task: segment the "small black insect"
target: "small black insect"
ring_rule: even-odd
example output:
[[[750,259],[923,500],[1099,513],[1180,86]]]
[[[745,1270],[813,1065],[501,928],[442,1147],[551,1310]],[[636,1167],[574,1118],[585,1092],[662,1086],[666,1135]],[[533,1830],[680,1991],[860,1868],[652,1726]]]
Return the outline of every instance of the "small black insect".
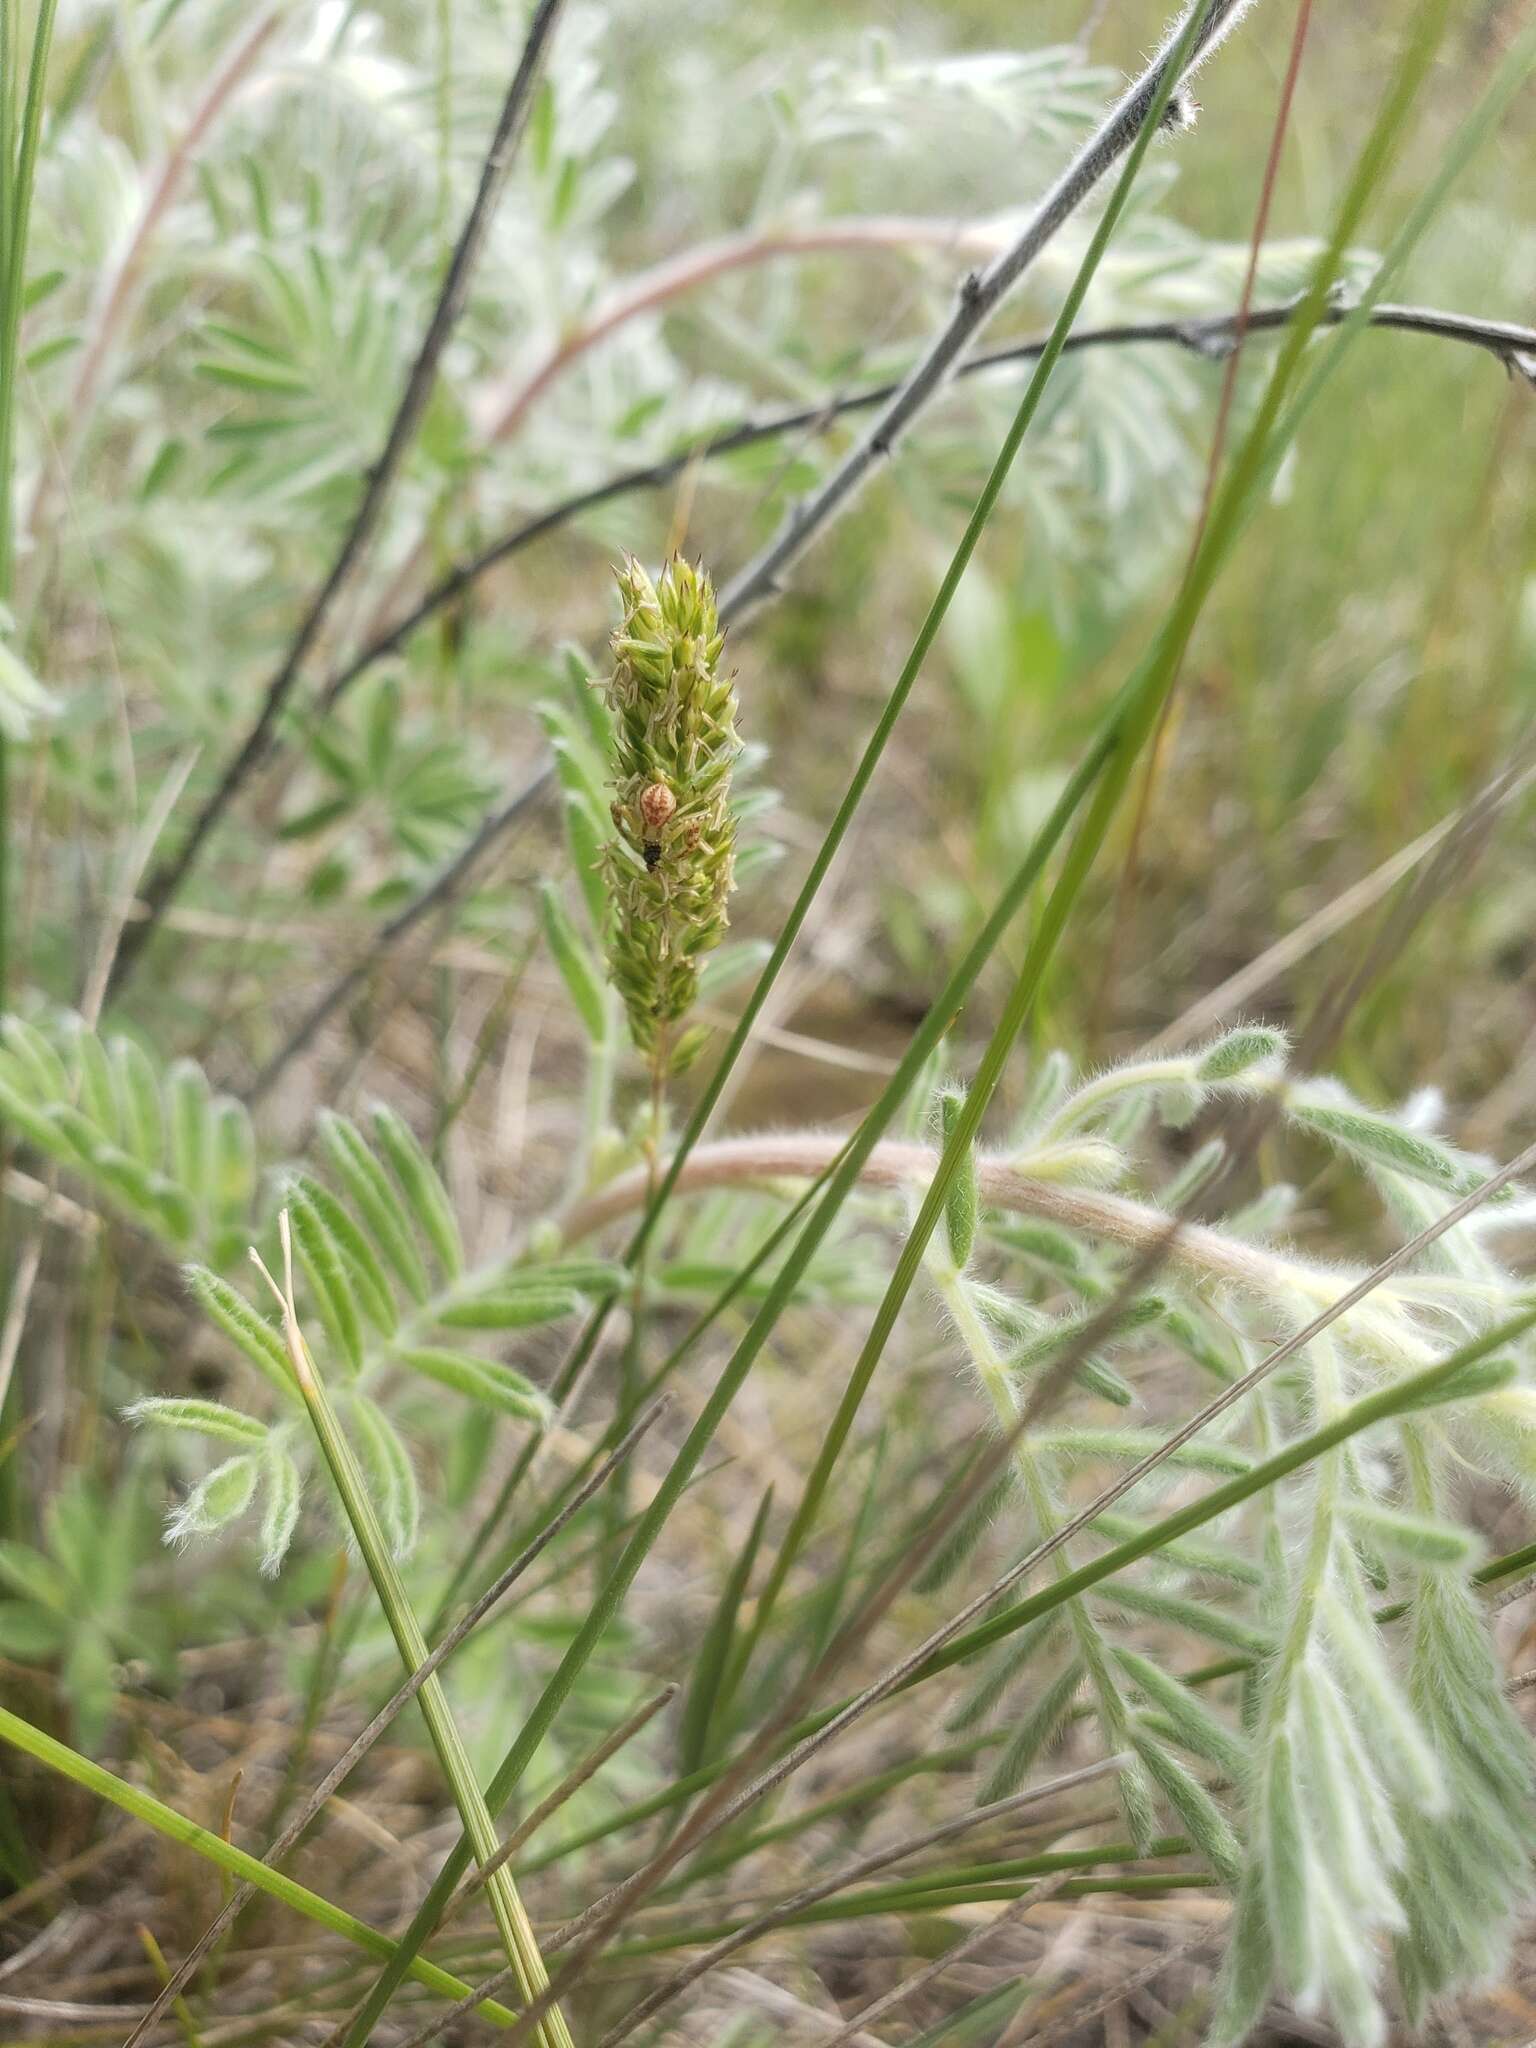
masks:
[[[663,850],[660,842],[655,840],[648,840],[643,843],[642,849],[646,867],[648,872],[654,871],[661,859]]]

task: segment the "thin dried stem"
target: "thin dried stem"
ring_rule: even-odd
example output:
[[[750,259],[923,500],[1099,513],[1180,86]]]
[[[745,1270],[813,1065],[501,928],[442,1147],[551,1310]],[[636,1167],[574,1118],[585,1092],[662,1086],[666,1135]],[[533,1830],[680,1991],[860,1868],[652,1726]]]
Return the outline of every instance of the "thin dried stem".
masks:
[[[1061,1892],[1070,1880],[1066,1875],[1045,1881],[1005,1907],[998,1915],[957,1942],[915,1974],[867,2005],[824,2044],[824,2048],[843,2048],[872,2023],[932,1983],[958,1963],[969,1958],[1030,1911]]]
[[[504,1867],[556,1812],[560,1810],[615,1755],[647,1727],[657,1714],[673,1701],[680,1686],[671,1681],[625,1719],[578,1761],[512,1832],[488,1864],[471,1875],[444,1913],[445,1921],[500,1868]],[[594,1489],[588,1488],[583,1496],[588,1498]]]
[[[953,315],[863,437],[814,492],[794,509],[778,534],[721,592],[721,612],[728,622],[736,622],[776,588],[784,574],[853,498],[945,387],[971,342],[1050,242],[1137,139],[1149,109],[1165,94],[1169,69],[1177,60],[1189,15],[1187,10],[1168,30],[1158,52],[1043,197],[1015,241],[980,273],[965,279]],[[1190,76],[1234,26],[1253,0],[1192,0],[1205,10],[1183,61],[1183,76]]]

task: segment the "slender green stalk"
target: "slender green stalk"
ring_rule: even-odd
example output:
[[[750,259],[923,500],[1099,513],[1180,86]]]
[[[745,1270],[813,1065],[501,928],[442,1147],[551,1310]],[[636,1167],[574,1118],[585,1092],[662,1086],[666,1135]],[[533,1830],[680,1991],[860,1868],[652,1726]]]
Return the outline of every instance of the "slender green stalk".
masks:
[[[832,1475],[876,1367],[916,1273],[954,1173],[970,1151],[980,1119],[1024,1021],[1088,865],[1077,853],[1086,841],[1081,837],[1033,938],[1013,998],[993,1038],[929,1192],[906,1241],[863,1348],[760,1595],[752,1629],[739,1656],[737,1676],[746,1668],[763,1636],[794,1563],[819,1513]],[[942,593],[945,609],[1032,419],[1126,204],[1138,172],[1198,34],[1204,10],[1194,6],[1088,246],[956,559],[958,569]],[[1091,843],[1095,850],[1151,722],[1140,706],[1155,675],[1155,666],[1132,677],[1116,700],[1085,762],[1086,778],[1068,785],[1083,800],[1100,774],[1114,766],[1111,802],[1099,798],[1094,816],[1105,819]],[[1142,731],[1134,735],[1130,723],[1140,712]],[[942,612],[929,617],[936,632]]]
[[[25,286],[25,264],[37,157],[42,129],[46,78],[57,0],[40,0],[34,28],[20,128],[13,145],[11,136],[19,46],[13,19],[13,0],[5,0],[6,30],[0,45],[0,96],[6,104],[0,118],[0,211],[4,214],[3,273],[4,298],[0,308],[0,537],[0,602],[9,602],[14,568],[14,499],[12,487],[17,362]]]
[[[10,605],[14,575],[14,447],[17,377],[31,203],[42,124],[47,67],[57,0],[39,0],[19,130],[13,137],[20,44],[15,21],[15,0],[0,0],[0,177],[0,614]],[[9,742],[0,730],[0,1012],[8,1007],[12,847]]]
[[[986,923],[916,1033],[881,1096],[851,1141],[818,1204],[645,1514],[492,1782],[487,1796],[493,1814],[508,1797],[612,1618],[701,1456],[857,1179],[861,1167],[906,1097],[1114,751],[1118,728],[1118,702],[1089,755],[1071,778]],[[702,1131],[849,825],[995,506],[1167,102],[1181,60],[1177,56],[1140,132],[948,569],[774,949],[626,1252],[632,1262],[644,1248],[693,1144]],[[469,1858],[461,1842],[425,1900],[401,1944],[410,1953],[426,1939]],[[360,2048],[400,1979],[398,1960],[387,1967],[350,2029],[343,2048]],[[577,1371],[601,1324],[595,1317],[565,1372]],[[1204,10],[1195,7],[1180,36],[1192,46]]]
[[[853,1889],[829,1900],[809,1903],[779,1924],[802,1925],[876,1913],[931,1909],[934,1900],[984,1884],[1009,1883],[1071,1871],[1091,1871],[1114,1864],[1141,1865],[1153,1860],[1192,1853],[1192,1844],[1182,1836],[1157,1838],[1143,1851],[1130,1841],[1110,1842],[1083,1848],[1044,1852],[1030,1857],[976,1861],[961,1865],[937,1866],[909,1877]],[[726,1921],[712,1928],[679,1927],[660,1936],[669,1948],[719,1940],[750,1923]],[[615,1947],[614,1956],[635,1952],[630,1943]]]
[[[365,1480],[327,1394],[299,1326],[293,1291],[287,1211],[279,1218],[286,1267],[282,1288],[261,1267],[282,1307],[285,1335],[296,1379],[339,1496],[408,1675],[428,1660],[428,1647],[370,1499]],[[496,1859],[501,1845],[439,1676],[434,1672],[421,1687],[417,1701],[476,1859],[485,1867]],[[530,2004],[547,1988],[548,1979],[538,1945],[510,1872],[504,1866],[491,1870],[485,1889],[523,2000]],[[544,2048],[573,2048],[572,2037],[557,2006],[541,2021],[537,2035]]]
[[[1035,1880],[1015,1881],[1002,1880],[931,1891],[914,1890],[898,1902],[879,1897],[866,1903],[858,1895],[807,1909],[782,1923],[786,1926],[828,1924],[897,1912],[909,1914],[939,1914],[989,1902],[1012,1902],[1033,1889]],[[1068,1899],[1111,1893],[1128,1897],[1157,1897],[1184,1890],[1219,1888],[1223,1880],[1203,1872],[1172,1872],[1160,1873],[1118,1873],[1072,1879],[1053,1892],[1055,1899]],[[737,1931],[741,1923],[723,1922],[616,1944],[608,1960],[617,1961],[717,1941]]]
[[[1327,309],[1331,287],[1438,43],[1446,0],[1438,0],[1408,50],[1361,156],[1302,305],[1284,339],[1255,418],[1216,500],[1169,617],[1150,655],[1128,681],[1098,742],[1104,773],[1030,944],[1022,969],[944,1147],[938,1167],[904,1244],[858,1360],[759,1601],[750,1649],[760,1640],[790,1570],[820,1510],[831,1476],[962,1164],[970,1155],[979,1127],[1038,995],[1048,965],[1129,783],[1134,767],[1171,692],[1205,600],[1260,487],[1300,422],[1298,412],[1282,422],[1282,408],[1314,328]],[[1100,230],[1110,225],[1138,159],[1134,151]],[[1329,351],[1328,364],[1336,366],[1347,328]]]
[[[231,1876],[250,1883],[284,1905],[378,1958],[389,1958],[398,1953],[397,1944],[386,1935],[172,1809],[141,1788],[131,1784],[5,1709],[0,1707],[0,1740],[197,1854]],[[456,2001],[469,1991],[470,1986],[423,1958],[413,1955],[406,1963],[406,1973],[425,1986]],[[504,2026],[512,2024],[514,2014],[488,2000],[481,2008],[482,2015]]]
[[[16,24],[12,5],[7,1],[0,9],[0,281],[9,280],[12,217],[14,208],[14,181],[15,147],[13,136],[16,107]],[[0,512],[0,519],[8,530],[12,503],[8,493],[5,507]],[[0,392],[0,405],[9,401]]]

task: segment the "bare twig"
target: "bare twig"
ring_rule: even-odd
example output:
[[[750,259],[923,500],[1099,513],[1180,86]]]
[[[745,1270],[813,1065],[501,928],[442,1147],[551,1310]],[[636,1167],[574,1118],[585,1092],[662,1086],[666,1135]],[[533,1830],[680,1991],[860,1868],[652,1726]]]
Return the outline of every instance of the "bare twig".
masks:
[[[953,315],[862,438],[809,497],[794,509],[773,541],[735,576],[720,595],[721,617],[737,621],[773,591],[785,571],[804,553],[817,534],[848,504],[925,409],[942,392],[969,345],[1032,264],[1138,136],[1148,112],[1164,95],[1169,67],[1176,61],[1190,12],[1187,8],[1166,34],[1155,56],[1044,196],[1014,242],[981,272],[964,280]],[[1226,36],[1253,0],[1190,0],[1204,10],[1183,66],[1189,77]]]
[[[737,422],[652,463],[625,470],[529,518],[447,572],[411,610],[381,632],[329,678],[318,700],[328,710],[366,670],[396,650],[417,628],[504,561],[590,511],[632,492],[665,488],[695,465],[796,433],[822,430],[836,421],[886,404],[904,387],[894,380],[759,419]],[[1422,307],[1383,303],[1367,314],[1366,325],[1459,343],[1494,356],[1510,372],[1536,383],[1536,328]],[[1236,311],[1219,315],[1124,322],[1073,331],[1063,343],[1064,354],[1108,347],[1164,344],[1185,349],[1206,360],[1224,360],[1238,337],[1239,317]],[[1038,336],[968,357],[953,373],[956,381],[1037,361],[1047,342]],[[1243,331],[1249,336],[1282,331],[1298,313],[1300,299],[1252,310]],[[1338,325],[1351,316],[1348,306],[1330,305],[1319,316],[1319,325]]]
[[[272,1844],[262,1861],[274,1866],[295,1846],[317,1815],[426,1682],[461,1645],[575,1515],[597,1493],[658,1418],[666,1404],[664,1397],[648,1406],[614,1450],[447,1633],[427,1657],[408,1677],[341,1755]],[[234,1888],[224,1906],[187,1953],[128,2036],[123,2048],[135,2048],[192,1976],[199,1964],[255,1895],[256,1885],[245,1881]]]
[[[606,502],[636,491],[666,487],[693,464],[875,407],[901,387],[888,385],[735,426],[668,458],[618,474],[524,522],[450,571],[407,613],[370,642],[330,678],[319,696],[320,710],[328,710],[367,670],[396,650],[427,620],[507,559]],[[360,958],[326,991],[259,1076],[247,1099],[262,1097],[396,944],[438,905],[449,902],[491,847],[522,818],[552,780],[553,767],[546,759],[513,798],[489,813],[459,856],[406,907],[378,930]],[[1121,324],[1073,332],[1064,343],[1068,352],[1104,347],[1163,344],[1183,348],[1208,359],[1226,355],[1242,329],[1248,335],[1279,332],[1293,319],[1299,302],[1254,309],[1243,326],[1239,312],[1198,319],[1171,319]],[[1536,379],[1536,329],[1418,307],[1384,304],[1371,310],[1368,325],[1458,342],[1494,356],[1512,373]],[[1046,343],[1039,337],[970,358],[955,373],[960,379],[1037,360]],[[1330,306],[1319,321],[1334,326],[1349,316],[1347,307]],[[1277,974],[1295,955],[1278,949],[1266,973]],[[1319,913],[1319,934],[1336,927],[1330,912]],[[1230,994],[1234,1005],[1246,999],[1241,991]],[[1415,842],[1414,859],[1428,847]]]
[[[145,891],[146,917],[130,929],[116,959],[116,982],[121,982],[158,926],[159,919],[186,879],[205,842],[267,750],[273,730],[336,599],[371,542],[435,383],[440,358],[465,302],[472,277],[525,126],[545,54],[563,0],[538,0],[516,70],[504,101],[482,169],[479,184],[380,455],[369,474],[361,500],[327,576],[310,605],[282,661],[266,686],[256,720],[191,826],[179,852],[152,875]]]

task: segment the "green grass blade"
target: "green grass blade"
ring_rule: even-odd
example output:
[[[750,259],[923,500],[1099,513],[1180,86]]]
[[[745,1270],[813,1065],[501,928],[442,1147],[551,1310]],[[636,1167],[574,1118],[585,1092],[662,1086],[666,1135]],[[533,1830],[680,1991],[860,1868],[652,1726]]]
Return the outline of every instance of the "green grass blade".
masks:
[[[683,1710],[679,1735],[679,1759],[685,1773],[693,1771],[704,1761],[712,1745],[711,1737],[722,1697],[722,1684],[737,1635],[739,1611],[747,1590],[773,1500],[772,1486],[765,1489],[749,1531],[737,1554],[699,1648]]]
[[[1033,371],[998,456],[956,550],[770,954],[626,1248],[625,1262],[632,1265],[647,1245],[689,1155],[709,1121],[842,844],[954,598],[1041,401],[1140,163],[1162,117],[1206,9],[1194,6],[1174,47],[1164,82],[1129,153],[1121,175]],[[605,1303],[596,1310],[564,1371],[573,1380],[593,1348],[610,1306]]]
[[[378,1958],[391,1958],[398,1946],[386,1935],[216,1835],[6,1709],[0,1707],[0,1740],[197,1854],[236,1879],[250,1882],[272,1898]],[[406,1966],[409,1975],[428,1988],[455,2000],[469,1992],[470,1986],[421,1957],[412,1956]],[[502,2025],[510,2025],[515,2015],[489,2000],[480,2009],[484,2016]]]
[[[0,432],[0,608],[10,605],[14,571],[14,445],[18,355],[24,296],[26,251],[37,156],[42,127],[46,74],[57,0],[40,0],[35,24],[19,131],[13,143],[15,69],[19,56],[14,8],[5,0],[0,47]],[[9,739],[0,730],[0,1011],[6,1007],[10,982],[9,957],[12,834],[9,797]]]
[[[1285,337],[1252,427],[1235,458],[1160,638],[1147,662],[1130,678],[1099,742],[1105,771],[1030,944],[1026,959],[958,1115],[954,1117],[942,1154],[758,1603],[753,1642],[760,1640],[795,1559],[820,1511],[831,1477],[955,1181],[969,1160],[979,1127],[1041,989],[1043,978],[1143,751],[1173,687],[1201,610],[1248,508],[1300,420],[1281,421],[1282,408],[1311,334],[1326,308],[1331,287],[1437,45],[1446,0],[1433,0],[1365,147],[1302,306]],[[1122,201],[1138,158],[1132,154],[1115,198]],[[1114,201],[1100,228],[1113,223]]]

